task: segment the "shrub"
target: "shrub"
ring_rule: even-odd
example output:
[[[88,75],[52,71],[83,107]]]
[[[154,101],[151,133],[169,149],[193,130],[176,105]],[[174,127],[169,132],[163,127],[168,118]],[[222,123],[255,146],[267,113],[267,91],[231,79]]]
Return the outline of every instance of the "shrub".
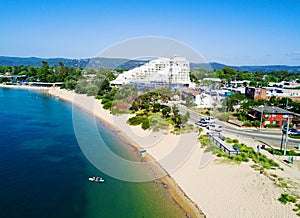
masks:
[[[238,139],[233,139],[232,142],[235,143],[239,143]]]
[[[256,120],[254,121],[253,122],[253,126],[258,127],[260,126],[260,121]]]
[[[266,124],[265,126],[269,128],[276,128],[280,127],[280,124]]]
[[[237,163],[238,163],[238,164],[242,162],[243,159],[242,158],[240,155],[237,155],[233,157],[232,160]]]
[[[285,204],[289,202],[296,203],[297,199],[294,197],[287,194],[281,194],[281,195],[278,199],[281,203]]]
[[[238,120],[242,121],[246,121],[247,120],[246,116],[240,114],[238,117]]]
[[[145,130],[150,128],[150,123],[148,118],[145,118],[142,123],[142,129]]]
[[[103,108],[107,110],[111,108],[112,106],[112,101],[108,101],[103,104]]]
[[[199,138],[199,140],[201,144],[202,147],[207,146],[210,144],[211,144],[211,140],[209,139],[207,135],[201,135]]]
[[[233,142],[231,138],[226,138],[226,143],[232,143]]]
[[[131,125],[135,125],[133,126],[137,125],[140,125],[145,119],[149,119],[148,118],[140,116],[137,116],[129,118],[127,122]]]
[[[252,122],[247,120],[247,121],[244,122],[243,126],[250,127],[252,126]]]
[[[243,152],[242,151],[239,155],[241,156],[243,162],[249,162],[249,159],[247,154]]]

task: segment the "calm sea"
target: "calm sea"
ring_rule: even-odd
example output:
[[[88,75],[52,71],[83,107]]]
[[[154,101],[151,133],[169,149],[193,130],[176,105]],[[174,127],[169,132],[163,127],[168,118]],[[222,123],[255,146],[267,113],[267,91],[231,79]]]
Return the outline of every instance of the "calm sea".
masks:
[[[40,217],[143,217],[185,217],[184,212],[175,204],[161,184],[152,182],[142,183],[133,183],[121,181],[107,176],[91,165],[82,153],[77,143],[72,124],[72,105],[62,101],[34,91],[0,88],[0,213],[0,217],[27,217],[31,218]],[[98,126],[103,136],[113,140],[105,140],[110,148],[124,155],[134,159],[136,155],[132,149],[118,138],[115,133],[99,122]],[[76,116],[80,118],[82,123],[88,125],[93,117],[80,110],[75,110]],[[102,184],[91,183],[87,180],[90,175],[101,175],[107,180]]]

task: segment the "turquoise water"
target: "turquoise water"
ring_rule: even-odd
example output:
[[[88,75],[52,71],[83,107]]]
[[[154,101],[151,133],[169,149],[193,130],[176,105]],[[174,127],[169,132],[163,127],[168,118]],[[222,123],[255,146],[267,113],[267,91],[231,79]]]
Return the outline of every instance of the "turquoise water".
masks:
[[[0,88],[0,179],[0,217],[133,217],[185,217],[184,212],[175,204],[161,184],[152,182],[142,183],[133,183],[120,181],[102,173],[91,164],[82,153],[76,139],[72,124],[72,105],[62,101],[34,91]],[[124,143],[108,128],[98,122],[98,127],[109,146],[113,151],[131,159],[136,159],[136,154],[133,149]],[[90,175],[101,175],[105,178],[106,182],[102,184],[91,183],[86,180]],[[87,126],[93,117],[80,110],[75,110],[76,114]]]

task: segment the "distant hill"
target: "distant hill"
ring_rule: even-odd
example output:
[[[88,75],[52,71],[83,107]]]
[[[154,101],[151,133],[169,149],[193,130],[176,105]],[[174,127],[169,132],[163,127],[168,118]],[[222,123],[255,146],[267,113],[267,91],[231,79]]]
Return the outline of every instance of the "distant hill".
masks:
[[[255,71],[269,72],[282,70],[290,72],[300,72],[300,66],[295,66],[279,65],[275,65],[257,66],[231,66],[218,63],[214,62],[211,62],[210,64],[213,69],[216,70],[220,70],[224,68],[225,67],[229,67],[234,69],[238,71],[242,71],[257,72]]]
[[[41,66],[41,60],[47,60],[50,66],[58,65],[58,62],[64,62],[65,66],[72,67],[78,67],[83,68],[87,67],[108,68],[116,68],[129,69],[140,66],[148,62],[149,61],[143,60],[133,60],[118,58],[92,58],[78,59],[56,58],[45,58],[27,57],[29,58],[14,57],[0,56],[0,66],[22,66],[20,65],[29,66]],[[259,66],[231,66],[215,62],[212,62],[208,64],[200,63],[191,63],[190,65],[192,70],[195,69],[219,70],[225,67],[229,67],[234,69],[238,71],[244,71],[257,72],[255,71],[269,72],[277,70],[283,70],[291,72],[300,72],[300,66],[275,65]]]

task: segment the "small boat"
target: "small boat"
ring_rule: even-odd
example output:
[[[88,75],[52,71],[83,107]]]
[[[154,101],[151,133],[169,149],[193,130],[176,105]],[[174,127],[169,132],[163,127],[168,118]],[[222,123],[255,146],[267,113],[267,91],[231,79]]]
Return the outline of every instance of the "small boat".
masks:
[[[92,182],[101,183],[103,183],[105,180],[101,177],[89,177],[89,179],[88,180]]]

